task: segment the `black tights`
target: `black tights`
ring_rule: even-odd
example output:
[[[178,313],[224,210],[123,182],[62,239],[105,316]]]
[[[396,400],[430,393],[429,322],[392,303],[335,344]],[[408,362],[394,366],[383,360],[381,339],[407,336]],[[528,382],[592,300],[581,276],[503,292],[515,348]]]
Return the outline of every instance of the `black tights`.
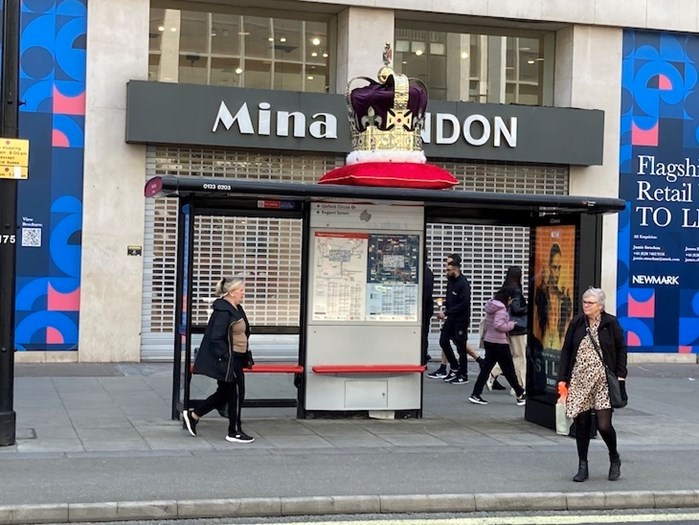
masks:
[[[618,457],[616,432],[612,424],[612,409],[596,410],[597,423],[597,427],[600,434],[608,449],[610,457]],[[578,414],[575,419],[576,425],[576,441],[578,456],[581,461],[587,461],[590,438],[591,422],[592,418],[590,410]]]

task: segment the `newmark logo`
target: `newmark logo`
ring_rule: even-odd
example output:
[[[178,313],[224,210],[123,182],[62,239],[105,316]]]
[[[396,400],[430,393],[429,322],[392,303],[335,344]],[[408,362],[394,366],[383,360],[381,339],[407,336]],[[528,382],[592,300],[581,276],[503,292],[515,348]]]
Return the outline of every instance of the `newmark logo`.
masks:
[[[632,284],[649,285],[679,285],[679,276],[673,276],[667,275],[663,276],[649,275],[633,275],[632,278]]]

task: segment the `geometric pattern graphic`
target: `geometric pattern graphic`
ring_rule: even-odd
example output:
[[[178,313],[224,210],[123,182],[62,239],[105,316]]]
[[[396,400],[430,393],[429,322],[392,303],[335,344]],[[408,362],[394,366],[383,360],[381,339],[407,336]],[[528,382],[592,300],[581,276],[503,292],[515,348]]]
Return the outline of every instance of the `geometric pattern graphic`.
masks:
[[[630,350],[638,352],[664,352],[699,353],[699,164],[699,36],[686,34],[625,30],[623,40],[619,193],[628,203],[619,217],[618,242],[617,314],[626,332]]]
[[[699,289],[683,289],[681,295],[681,303],[679,321],[679,334],[680,352],[695,352],[699,345]]]
[[[655,289],[650,289],[637,288],[629,290],[628,303],[628,314],[630,317],[641,318],[649,318],[651,319],[655,317]]]
[[[84,146],[87,9],[87,0],[22,0],[21,8],[19,92],[24,105],[20,108],[19,135],[30,140],[29,178],[18,185],[18,223],[22,231],[22,242],[17,245],[16,312],[15,342],[19,351],[54,351],[77,350],[79,322]]]

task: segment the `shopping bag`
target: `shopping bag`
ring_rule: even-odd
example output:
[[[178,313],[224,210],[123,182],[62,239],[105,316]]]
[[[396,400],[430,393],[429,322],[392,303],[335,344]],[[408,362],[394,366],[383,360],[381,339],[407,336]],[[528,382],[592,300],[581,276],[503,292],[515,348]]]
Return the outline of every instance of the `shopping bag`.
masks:
[[[485,348],[484,345],[484,338],[486,329],[485,318],[483,318],[479,324],[479,348]]]
[[[565,400],[559,399],[555,406],[555,415],[556,433],[562,435],[569,435],[571,426],[574,421],[570,418],[566,417],[566,405]]]

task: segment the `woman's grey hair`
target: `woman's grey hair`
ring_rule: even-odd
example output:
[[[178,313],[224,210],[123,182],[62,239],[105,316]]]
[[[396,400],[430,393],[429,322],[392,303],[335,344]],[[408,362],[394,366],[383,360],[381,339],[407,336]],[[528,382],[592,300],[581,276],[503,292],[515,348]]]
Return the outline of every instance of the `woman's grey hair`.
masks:
[[[583,299],[590,297],[594,297],[597,303],[601,305],[603,309],[605,305],[606,296],[605,292],[600,288],[590,287],[585,291],[583,295]]]
[[[232,277],[228,278],[224,277],[216,284],[215,292],[219,297],[223,297],[231,291],[240,288],[244,285],[244,280],[240,277]]]

